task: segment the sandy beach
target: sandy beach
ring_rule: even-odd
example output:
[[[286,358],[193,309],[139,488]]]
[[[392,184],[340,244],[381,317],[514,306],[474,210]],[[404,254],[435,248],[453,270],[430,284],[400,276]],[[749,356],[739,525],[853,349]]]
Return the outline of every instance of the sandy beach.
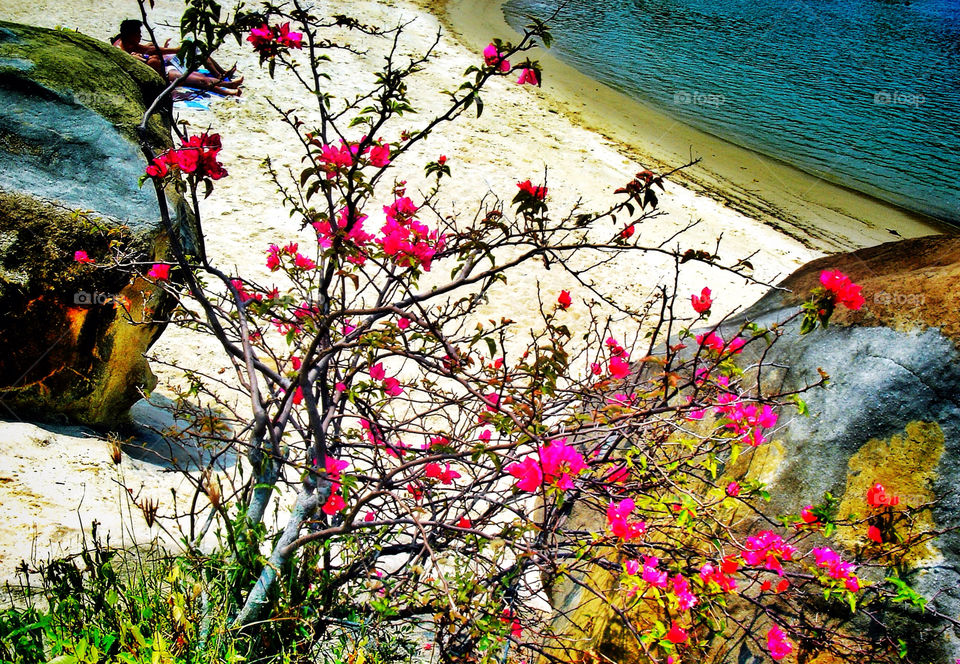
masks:
[[[495,79],[484,96],[485,108],[482,118],[467,117],[436,132],[396,168],[395,178],[407,180],[410,193],[427,189],[422,165],[444,153],[455,175],[442,191],[439,210],[468,219],[484,194],[510,201],[520,180],[548,178],[551,210],[566,211],[579,201],[585,209],[601,209],[617,200],[612,193],[641,169],[673,167],[683,163],[691,150],[704,161],[668,187],[662,198],[662,215],[642,228],[646,244],[662,242],[687,225],[696,224],[674,247],[712,249],[722,235],[721,253],[727,264],[751,255],[759,281],[773,282],[822,254],[892,240],[891,229],[908,238],[939,230],[921,219],[682,126],[603,87],[543,54],[546,81],[543,90],[514,84],[515,77]],[[216,58],[225,65],[235,62],[247,80],[242,98],[214,100],[208,110],[177,109],[195,132],[208,128],[223,135],[222,161],[230,173],[201,205],[211,261],[228,271],[269,284],[275,277],[264,266],[267,245],[310,238],[298,234],[273,186],[263,177],[262,159],[271,154],[280,173],[300,166],[297,140],[270,105],[293,109],[308,125],[314,116],[289,73],[279,70],[272,81],[247,45],[228,42]],[[124,522],[116,512],[118,487],[104,436],[75,427],[42,428],[30,423],[0,423],[0,578],[9,579],[21,560],[77,548],[81,518],[87,528],[94,517],[118,537]],[[415,127],[443,109],[447,99],[439,90],[455,89],[465,68],[480,63],[479,49],[494,37],[514,38],[500,16],[497,0],[451,0],[443,10],[431,1],[430,12],[405,0],[351,2],[350,12],[365,23],[391,26],[408,22],[400,53],[422,53],[442,31],[433,59],[410,85],[420,112],[408,122]],[[133,0],[100,1],[0,0],[0,13],[6,20],[76,29],[104,41],[114,34],[120,21],[139,13]],[[581,331],[588,322],[583,289],[570,276],[536,266],[527,267],[492,294],[482,314],[489,317],[511,316],[520,333],[536,324],[539,285],[550,302],[562,288],[572,290],[576,302],[567,314],[570,327]],[[177,364],[217,374],[230,363],[212,339],[171,326],[153,349],[158,399],[169,398],[184,378]],[[669,263],[632,255],[596,270],[593,281],[637,308],[669,273]],[[715,292],[714,320],[755,301],[766,288],[700,266],[683,275],[680,292],[693,293],[708,284]],[[364,54],[336,53],[329,68],[331,92],[346,99],[369,83],[382,60],[383,44],[364,44]],[[160,516],[172,514],[170,487],[182,481],[164,465],[147,459],[124,461],[125,480],[134,491],[160,499]],[[179,2],[162,2],[153,15],[160,38],[178,39]],[[147,538],[157,533],[135,518],[126,538]],[[343,12],[340,2],[319,2],[318,11]]]

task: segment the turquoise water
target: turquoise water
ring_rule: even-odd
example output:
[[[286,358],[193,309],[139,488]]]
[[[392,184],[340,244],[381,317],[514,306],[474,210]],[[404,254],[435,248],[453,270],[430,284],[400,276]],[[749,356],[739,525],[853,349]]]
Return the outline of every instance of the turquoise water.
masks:
[[[567,0],[560,15],[549,21],[555,40],[554,53],[588,75],[707,132],[796,165],[806,171],[922,213],[960,225],[960,0]],[[525,15],[548,16],[557,7],[557,0],[509,0],[503,9],[512,27],[522,27]]]

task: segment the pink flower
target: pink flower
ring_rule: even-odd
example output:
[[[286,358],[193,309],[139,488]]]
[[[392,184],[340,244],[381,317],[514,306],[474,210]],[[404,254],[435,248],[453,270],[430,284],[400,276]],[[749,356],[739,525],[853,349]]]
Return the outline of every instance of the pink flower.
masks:
[[[526,181],[517,183],[517,185],[520,190],[525,192],[534,198],[541,201],[545,200],[547,193],[547,186],[534,186],[529,179]]]
[[[869,505],[874,508],[888,506],[892,507],[898,505],[900,501],[899,497],[894,495],[888,496],[886,490],[882,484],[876,483],[867,492],[866,499]]]
[[[593,375],[600,375],[602,372],[602,368],[600,364],[595,362],[591,364],[591,371]]]
[[[448,158],[444,155],[440,155],[437,161],[438,164],[442,166],[446,163],[447,159]]]
[[[837,302],[852,310],[859,310],[865,301],[861,294],[861,286],[854,284],[847,275],[837,270],[826,270],[821,273],[820,278],[821,283],[825,289],[833,294]]]
[[[569,291],[566,290],[562,290],[559,296],[557,301],[559,306],[564,310],[568,309],[572,303],[571,297]]]
[[[384,144],[382,145],[376,145],[370,148],[369,155],[368,155],[370,164],[378,168],[386,167],[390,162],[390,144]]]
[[[522,624],[513,616],[513,612],[508,608],[504,608],[501,620],[504,623],[509,623],[511,627],[511,636],[516,639],[522,638]]]
[[[390,377],[383,380],[383,388],[385,393],[390,396],[393,397],[399,396],[404,391],[397,378]]]
[[[433,462],[426,464],[425,471],[426,478],[436,479],[440,480],[442,484],[448,485],[453,483],[453,480],[461,477],[461,474],[451,469],[449,463],[446,464],[445,469],[441,467],[438,463]]]
[[[385,378],[385,371],[383,367],[382,363],[378,363],[370,367],[369,374],[374,380],[381,381]]]
[[[91,264],[96,262],[88,256],[86,251],[81,250],[77,250],[74,255],[74,261],[84,264]]]
[[[782,576],[783,572],[780,560],[792,560],[792,556],[797,552],[796,548],[785,543],[780,536],[768,530],[747,538],[745,543],[746,549],[742,555],[744,560],[748,565],[757,566],[762,565],[765,569],[773,571]]]
[[[253,28],[247,38],[247,41],[251,42],[255,50],[260,50],[267,46],[273,40],[273,34],[269,25],[265,23],[259,28]]]
[[[512,464],[506,467],[507,472],[518,479],[517,488],[524,491],[535,492],[544,484],[567,490],[573,487],[572,479],[588,467],[580,452],[566,443],[567,439],[563,438],[538,448],[537,453],[529,455],[521,462]]]
[[[696,312],[702,314],[709,311],[712,305],[713,301],[711,297],[711,292],[708,287],[704,287],[701,292],[701,296],[691,295],[692,306]]]
[[[692,608],[698,603],[698,599],[690,591],[689,580],[680,574],[676,574],[671,580],[673,594],[676,596],[678,608],[682,611],[686,611]]]
[[[634,235],[635,231],[635,224],[632,223],[627,226],[620,232],[619,237],[625,240],[629,238]]]
[[[882,535],[880,530],[875,526],[868,526],[867,537],[871,540],[879,544],[882,544]]]
[[[154,264],[146,276],[159,280],[168,280],[169,276],[170,265],[166,264]]]
[[[678,644],[687,640],[688,636],[688,632],[679,626],[676,620],[673,620],[669,631],[665,634],[664,638],[674,644]]]
[[[151,177],[162,178],[168,174],[168,168],[165,159],[159,157],[153,159],[153,161],[145,168],[145,174]]]
[[[274,29],[276,34],[277,40],[280,45],[287,47],[299,49],[302,47],[302,33],[296,32],[291,32],[289,28],[289,23],[286,23]]]
[[[367,511],[364,516],[364,521],[367,522],[371,522],[375,520],[376,518],[376,514],[372,511]]]
[[[491,432],[489,429],[485,429],[478,434],[478,439],[482,442],[489,442],[491,439]]]
[[[465,516],[460,518],[456,525],[457,527],[462,528],[468,529],[472,528],[472,524],[469,518]]]
[[[485,47],[483,53],[484,61],[487,66],[498,68],[502,72],[508,72],[510,69],[510,64],[499,51],[495,44],[491,43]]]
[[[311,259],[300,254],[301,253],[296,253],[295,258],[295,267],[305,270],[311,270],[316,268],[316,263]]]
[[[630,371],[629,363],[619,356],[613,356],[609,362],[608,369],[611,376],[616,379],[624,379],[629,375]]]
[[[644,557],[644,564],[641,579],[654,587],[662,589],[668,587],[668,572],[656,570],[659,563],[659,558],[650,556],[651,557]]]
[[[607,523],[611,533],[615,536],[625,541],[635,539],[641,536],[645,533],[646,525],[644,521],[629,521],[628,517],[635,507],[634,501],[627,498],[618,503],[610,503],[607,509]]]
[[[785,633],[776,626],[772,626],[767,634],[767,646],[771,656],[774,660],[778,661],[786,657],[793,650],[793,646],[786,638]]]
[[[492,412],[496,412],[498,405],[500,401],[500,396],[495,392],[489,392],[484,398],[486,405],[486,410]]]
[[[346,505],[342,496],[338,493],[331,493],[331,494],[325,504],[323,505],[322,510],[325,514],[334,515],[341,511]]]
[[[337,382],[335,385],[335,390],[339,392],[345,392],[347,388],[344,382]]]
[[[741,488],[737,481],[731,481],[726,488],[726,494],[731,497],[737,497],[741,490]]]
[[[409,328],[410,323],[409,319],[405,318],[406,317],[402,317],[398,320],[397,325],[400,330],[405,330]]]
[[[518,85],[528,84],[537,85],[539,86],[539,82],[535,70],[531,68],[523,68],[517,81]]]

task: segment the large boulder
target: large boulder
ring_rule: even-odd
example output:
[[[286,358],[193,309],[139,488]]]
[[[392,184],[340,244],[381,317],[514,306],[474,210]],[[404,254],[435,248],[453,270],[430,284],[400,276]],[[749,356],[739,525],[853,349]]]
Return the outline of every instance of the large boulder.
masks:
[[[907,549],[902,578],[929,600],[925,613],[894,604],[876,616],[894,627],[894,636],[904,641],[913,662],[952,662],[960,658],[960,632],[955,621],[960,612],[960,410],[960,237],[935,236],[892,243],[813,261],[797,271],[723,329],[733,331],[748,319],[768,328],[794,315],[825,269],[840,269],[862,286],[866,304],[857,312],[838,307],[828,328],[806,335],[799,334],[799,318],[788,324],[781,338],[768,352],[764,344],[749,344],[737,361],[743,367],[755,366],[765,350],[764,393],[788,393],[820,381],[821,371],[830,375],[829,385],[804,394],[810,416],[784,414],[772,441],[725,470],[726,475],[756,479],[768,485],[771,500],[762,507],[767,517],[799,513],[804,505],[820,503],[827,491],[839,499],[839,517],[870,514],[866,490],[878,482],[902,498],[902,506],[915,507],[908,529],[939,534]],[[610,609],[570,582],[555,588],[554,605],[558,612],[557,628],[617,662],[644,661],[633,638]],[[704,661],[737,663],[770,661],[757,643],[745,640],[720,640]],[[854,560],[868,543],[864,526],[839,528],[830,543]],[[852,634],[872,634],[875,626],[858,614],[844,627]],[[577,512],[572,517],[591,530],[603,530],[603,515]],[[615,588],[618,576],[603,572],[591,581],[605,588]],[[765,526],[747,514],[739,514],[744,534]],[[824,663],[836,661],[825,654],[806,652],[801,661]],[[882,568],[862,571],[870,581],[880,581],[890,572]]]
[[[153,70],[114,47],[73,32],[0,22],[0,313],[0,417],[69,418],[84,424],[111,427],[123,421],[130,406],[156,382],[142,355],[162,332],[162,325],[151,323],[152,315],[161,318],[172,307],[171,299],[133,270],[108,269],[118,256],[128,265],[146,264],[169,257],[169,239],[164,232],[154,187],[137,185],[146,165],[137,130],[144,111],[165,85]],[[191,218],[182,198],[172,190],[166,192],[175,227],[190,248],[194,246]],[[171,146],[169,123],[156,114],[148,125],[145,139],[155,150]],[[73,260],[76,251],[84,250],[97,264],[89,265]]]

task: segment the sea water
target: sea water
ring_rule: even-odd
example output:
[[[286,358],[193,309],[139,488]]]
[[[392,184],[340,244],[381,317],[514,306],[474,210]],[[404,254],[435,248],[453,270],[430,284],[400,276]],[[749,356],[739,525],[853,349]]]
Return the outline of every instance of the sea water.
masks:
[[[589,76],[704,131],[787,162],[816,175],[919,212],[960,225],[960,0],[564,0],[562,11],[549,22],[554,39],[554,53]],[[528,22],[524,16],[548,17],[557,7],[558,0],[509,0],[503,9],[510,24],[518,29]]]

